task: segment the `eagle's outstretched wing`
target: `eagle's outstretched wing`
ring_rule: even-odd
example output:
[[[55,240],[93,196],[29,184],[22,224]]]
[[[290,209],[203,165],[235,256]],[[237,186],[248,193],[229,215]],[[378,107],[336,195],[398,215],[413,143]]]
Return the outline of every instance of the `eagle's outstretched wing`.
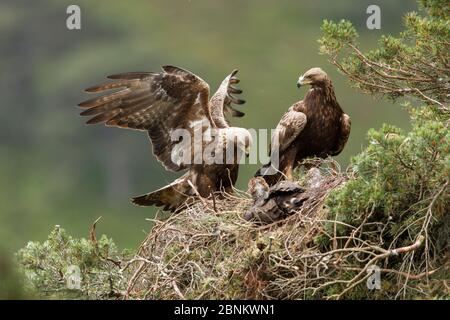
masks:
[[[236,76],[238,70],[233,70],[233,72],[224,79],[215,94],[211,98],[210,100],[211,116],[217,127],[222,128],[230,127],[228,123],[224,116],[224,113],[228,113],[236,117],[241,117],[246,114],[232,107],[232,103],[239,105],[243,104],[246,102],[243,100],[235,97],[231,94],[241,94],[243,91],[233,86],[233,84],[237,84],[240,80]]]
[[[171,184],[153,192],[132,199],[134,204],[141,205],[152,205],[163,206],[165,210],[175,210],[192,197],[198,195],[209,196],[210,192],[219,191],[225,182],[224,177],[229,177],[232,186],[237,178],[237,164],[228,170],[229,166],[218,164],[213,169],[203,171],[203,162],[197,162],[198,156],[203,157],[202,152],[197,152],[195,144],[199,142],[203,144],[201,151],[209,143],[214,146],[207,137],[213,131],[219,134],[229,133],[242,136],[245,141],[251,141],[251,135],[240,128],[230,128],[223,113],[230,113],[234,116],[243,116],[243,113],[232,108],[231,103],[241,104],[245,101],[236,98],[231,94],[240,94],[240,90],[231,85],[240,82],[236,77],[237,69],[226,77],[219,89],[209,101],[209,86],[205,81],[188,71],[172,66],[164,66],[161,73],[145,72],[124,73],[107,77],[115,81],[86,89],[87,92],[95,93],[100,92],[104,95],[78,104],[84,110],[80,115],[92,117],[87,121],[88,124],[103,123],[108,126],[147,131],[153,146],[153,153],[166,169],[174,171],[190,169],[185,175]],[[218,143],[222,143],[225,149],[229,144],[229,140],[217,139]],[[202,141],[197,141],[196,135],[200,128]],[[188,133],[189,136],[177,136],[178,132]],[[188,159],[184,158],[187,152]]]
[[[180,128],[191,130],[194,123],[201,123],[208,127],[215,127],[209,107],[209,87],[206,82],[191,72],[172,66],[163,66],[163,72],[158,73],[148,72],[135,72],[112,75],[107,77],[116,81],[85,89],[90,93],[104,92],[113,89],[120,90],[80,103],[79,107],[87,109],[80,114],[91,117],[87,122],[88,124],[103,123],[108,126],[113,126],[148,131],[153,147],[153,152],[158,160],[169,170],[176,171],[188,168],[190,166],[182,163],[174,163],[171,158],[172,147],[179,141],[172,141],[171,132],[175,129]]]

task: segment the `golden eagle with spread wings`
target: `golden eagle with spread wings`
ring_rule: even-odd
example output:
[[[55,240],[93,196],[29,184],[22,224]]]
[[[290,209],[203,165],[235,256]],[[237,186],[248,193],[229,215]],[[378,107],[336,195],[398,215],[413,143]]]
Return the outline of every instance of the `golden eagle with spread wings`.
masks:
[[[301,161],[309,157],[317,157],[324,158],[337,155],[342,151],[349,137],[351,125],[350,117],[345,114],[337,101],[331,81],[327,74],[321,68],[311,68],[298,79],[297,88],[309,84],[311,88],[306,95],[304,100],[294,103],[282,117],[277,126],[271,141],[270,162],[259,169],[255,176],[263,176],[270,186],[284,177],[292,181],[293,171]]]
[[[133,204],[144,206],[154,205],[161,206],[166,210],[174,211],[188,200],[196,196],[208,197],[212,192],[223,190],[230,192],[237,179],[239,160],[244,151],[247,155],[251,144],[251,134],[244,128],[230,127],[225,114],[241,117],[245,114],[233,108],[232,104],[242,104],[246,102],[232,95],[243,92],[232,85],[239,82],[235,70],[225,78],[216,93],[210,98],[209,85],[202,79],[189,71],[173,66],[162,66],[162,72],[132,72],[107,76],[114,81],[85,89],[89,93],[95,93],[116,90],[80,103],[78,107],[85,108],[81,116],[92,116],[86,123],[91,124],[103,123],[107,126],[111,126],[146,131],[151,141],[155,157],[167,170],[174,171],[188,170],[184,175],[167,186],[155,191],[132,199]],[[207,149],[213,157],[217,153],[229,154],[232,150],[231,161],[214,161],[204,155]]]

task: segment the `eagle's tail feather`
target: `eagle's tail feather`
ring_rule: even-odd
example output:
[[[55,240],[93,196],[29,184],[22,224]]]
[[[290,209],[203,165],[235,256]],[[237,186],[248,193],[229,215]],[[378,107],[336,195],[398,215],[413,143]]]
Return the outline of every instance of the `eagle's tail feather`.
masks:
[[[132,202],[136,205],[141,206],[149,206],[154,205],[159,207],[163,207],[164,210],[173,212],[184,205],[190,196],[192,192],[190,185],[189,185],[187,177],[183,177],[176,180],[172,183],[158,190],[139,196],[132,198]]]

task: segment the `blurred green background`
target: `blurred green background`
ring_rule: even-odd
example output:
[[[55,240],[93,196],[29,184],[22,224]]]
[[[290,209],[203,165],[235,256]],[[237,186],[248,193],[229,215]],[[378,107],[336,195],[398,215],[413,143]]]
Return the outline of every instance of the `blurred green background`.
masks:
[[[352,119],[352,131],[348,145],[338,159],[343,167],[364,146],[366,130],[387,122],[403,127],[408,127],[408,117],[401,108],[383,100],[374,100],[351,89],[345,79],[318,52],[317,40],[321,34],[320,28],[323,19],[349,19],[357,26],[363,49],[375,48],[377,38],[382,34],[397,34],[402,28],[402,15],[418,6],[415,0],[305,1],[229,1],[196,0],[162,1],[139,0],[133,1],[46,1],[2,0],[0,4],[0,77],[1,124],[0,130],[0,249],[12,253],[31,240],[43,240],[55,224],[61,225],[74,236],[87,236],[90,225],[98,216],[104,216],[98,226],[99,232],[108,234],[122,247],[136,247],[151,226],[144,218],[152,218],[157,210],[153,208],[138,208],[129,203],[129,197],[161,187],[181,174],[170,174],[153,158],[146,134],[142,133],[99,126],[86,126],[75,105],[86,98],[81,89],[104,80],[105,75],[127,71],[155,71],[165,64],[177,65],[191,70],[209,82],[213,91],[232,69],[238,68],[246,104],[243,108],[247,116],[232,123],[250,128],[274,128],[285,109],[304,96],[306,89],[298,90],[295,85],[298,76],[311,67],[320,66],[328,72],[334,83],[339,102]],[[366,9],[370,3],[381,6],[382,29],[373,31],[366,29]],[[81,6],[82,29],[71,31],[66,28],[66,9],[71,3]],[[238,187],[244,188],[257,167],[248,165],[241,168]]]

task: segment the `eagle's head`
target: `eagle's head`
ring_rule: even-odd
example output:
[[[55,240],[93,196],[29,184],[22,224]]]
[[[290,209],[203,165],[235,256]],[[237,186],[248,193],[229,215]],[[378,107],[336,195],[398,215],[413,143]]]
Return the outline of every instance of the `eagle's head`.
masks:
[[[250,179],[248,183],[248,192],[255,201],[267,199],[269,195],[269,187],[266,181],[261,177],[255,177],[251,179]]]
[[[316,67],[310,69],[301,76],[299,78],[297,82],[297,87],[300,88],[301,86],[309,84],[313,86],[318,86],[323,85],[329,81],[329,79],[327,73],[322,70],[321,68]]]

